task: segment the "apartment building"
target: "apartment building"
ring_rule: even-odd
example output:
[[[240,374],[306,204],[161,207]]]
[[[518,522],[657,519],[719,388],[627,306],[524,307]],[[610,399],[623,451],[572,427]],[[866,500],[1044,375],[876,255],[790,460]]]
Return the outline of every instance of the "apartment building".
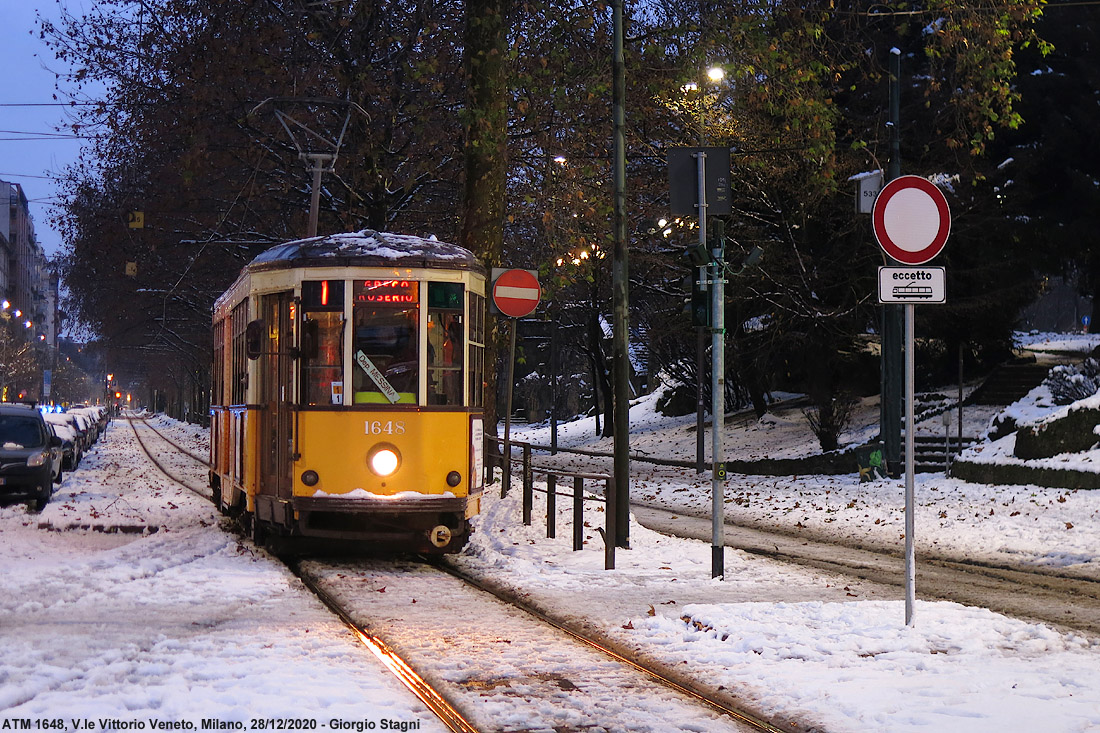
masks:
[[[0,180],[0,197],[6,193],[9,204],[9,216],[0,218],[0,297],[8,306],[2,309],[13,321],[16,331],[24,334],[27,339],[37,341],[50,348],[56,348],[58,332],[57,299],[58,285],[56,276],[50,272],[44,251],[37,242],[27,197],[21,185]]]

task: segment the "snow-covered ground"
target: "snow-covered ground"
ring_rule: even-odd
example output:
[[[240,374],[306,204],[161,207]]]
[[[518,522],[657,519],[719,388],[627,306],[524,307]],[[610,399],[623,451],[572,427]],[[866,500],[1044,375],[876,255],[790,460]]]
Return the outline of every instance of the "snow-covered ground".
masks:
[[[275,717],[306,718],[328,728],[330,720],[417,721],[423,730],[441,729],[417,703],[356,647],[356,643],[278,563],[221,528],[211,507],[142,469],[127,429],[117,423],[80,470],[67,477],[54,502],[39,516],[18,505],[0,509],[0,719],[59,720],[70,731],[72,719],[235,721]],[[906,628],[900,591],[728,551],[725,579],[710,579],[710,547],[705,543],[669,538],[631,524],[631,550],[618,550],[616,570],[606,572],[594,509],[585,550],[571,552],[567,508],[562,508],[556,540],[520,523],[519,491],[502,499],[491,489],[468,551],[454,561],[472,571],[524,590],[535,603],[598,628],[619,643],[735,694],[759,712],[835,731],[1084,731],[1100,729],[1100,640],[955,604],[918,601],[914,625]],[[1100,492],[972,484],[923,473],[918,477],[917,552],[958,553],[971,558],[1046,565],[1100,577],[1096,537],[1100,528]],[[903,526],[901,481],[859,482],[855,476],[732,476],[725,492],[728,518],[859,538],[869,544],[899,546]],[[667,467],[634,483],[634,500],[687,509],[710,506],[709,476]],[[730,455],[778,444],[794,454],[808,441],[800,414],[728,427]],[[632,409],[632,447],[668,455],[695,449],[685,423],[654,416],[649,400]],[[46,531],[39,523],[61,528],[76,525],[157,526],[156,533],[113,535],[84,530]],[[591,445],[592,424],[563,427],[563,443]],[[527,427],[519,435],[543,443],[545,428]],[[508,664],[506,647],[500,657],[475,664]]]

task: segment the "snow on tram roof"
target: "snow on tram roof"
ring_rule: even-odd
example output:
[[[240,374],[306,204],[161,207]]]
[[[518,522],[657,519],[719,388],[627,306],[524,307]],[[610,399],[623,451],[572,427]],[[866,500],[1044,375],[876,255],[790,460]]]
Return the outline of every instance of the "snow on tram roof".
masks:
[[[470,251],[460,246],[430,238],[364,229],[358,232],[335,234],[297,240],[274,246],[253,259],[249,266],[296,266],[304,261],[333,259],[378,260],[388,262],[406,260],[405,264],[411,266],[443,266],[478,267],[479,263]]]

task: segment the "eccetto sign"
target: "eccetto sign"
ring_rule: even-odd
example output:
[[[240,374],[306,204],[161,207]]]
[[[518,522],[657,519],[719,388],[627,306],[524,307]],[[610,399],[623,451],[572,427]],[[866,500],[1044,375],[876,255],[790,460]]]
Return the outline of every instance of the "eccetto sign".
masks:
[[[937,304],[946,302],[945,271],[943,267],[923,267],[917,268],[879,267],[878,294],[880,303],[926,303]]]

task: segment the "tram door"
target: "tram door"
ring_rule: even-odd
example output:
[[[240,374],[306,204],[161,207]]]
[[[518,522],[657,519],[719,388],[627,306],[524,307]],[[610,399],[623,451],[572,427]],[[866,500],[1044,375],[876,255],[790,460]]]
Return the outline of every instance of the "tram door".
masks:
[[[261,303],[262,317],[266,327],[266,339],[262,361],[261,401],[263,406],[261,423],[260,450],[262,467],[260,493],[264,495],[287,500],[291,495],[292,415],[291,409],[292,391],[292,359],[293,335],[291,330],[293,299],[291,291],[263,296]]]

